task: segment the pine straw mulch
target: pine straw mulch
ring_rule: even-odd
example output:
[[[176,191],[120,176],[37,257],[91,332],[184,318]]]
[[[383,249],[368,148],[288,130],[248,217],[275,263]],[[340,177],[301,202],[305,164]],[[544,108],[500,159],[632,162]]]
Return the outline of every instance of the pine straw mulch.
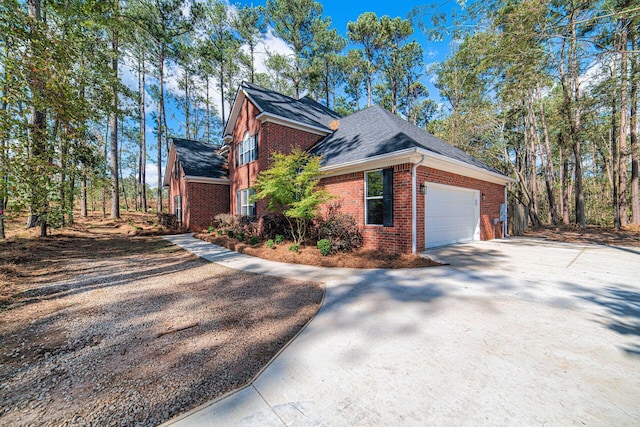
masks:
[[[350,253],[340,253],[327,256],[322,256],[316,246],[300,246],[299,251],[295,252],[290,251],[291,242],[284,242],[268,249],[263,241],[255,245],[251,245],[245,242],[240,242],[236,239],[202,232],[195,235],[197,238],[237,252],[273,261],[296,264],[326,267],[373,269],[419,268],[441,266],[442,264],[427,258],[414,254],[400,254],[377,250],[360,249]]]
[[[562,226],[560,227],[545,227],[527,230],[524,235],[528,237],[535,237],[555,241],[577,243],[595,244],[613,246],[640,247],[640,227],[636,226],[631,226],[618,230],[612,227],[605,227],[589,226],[584,230],[578,227],[572,226]]]

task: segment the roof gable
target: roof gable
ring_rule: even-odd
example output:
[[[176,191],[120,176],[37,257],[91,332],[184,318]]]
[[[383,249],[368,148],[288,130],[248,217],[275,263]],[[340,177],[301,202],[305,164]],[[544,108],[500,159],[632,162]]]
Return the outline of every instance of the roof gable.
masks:
[[[219,178],[226,179],[228,175],[226,164],[226,159],[217,153],[215,146],[198,141],[178,138],[172,138],[172,145],[165,173],[165,185],[168,185],[167,177],[169,176],[175,162],[177,160],[183,170],[185,176],[208,178]]]
[[[245,98],[249,99],[260,111],[260,116],[269,116],[285,123],[289,122],[294,125],[302,125],[328,134],[332,132],[329,126],[330,121],[342,118],[339,114],[308,97],[304,97],[300,99],[295,99],[279,93],[244,81],[240,86],[235,98],[230,116],[224,131],[225,136],[231,134],[238,116],[241,105]]]

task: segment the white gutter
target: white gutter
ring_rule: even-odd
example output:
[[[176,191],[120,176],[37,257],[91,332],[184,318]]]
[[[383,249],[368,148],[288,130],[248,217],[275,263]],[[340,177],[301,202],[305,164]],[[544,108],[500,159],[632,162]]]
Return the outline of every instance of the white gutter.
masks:
[[[417,253],[417,185],[418,187],[417,178],[417,168],[424,160],[426,156],[422,155],[420,160],[412,165],[411,174],[412,172],[412,253]]]
[[[503,224],[503,238],[509,236],[507,236],[508,230],[509,209],[508,208],[508,194],[507,187],[505,184],[504,191],[504,199],[505,207],[507,214],[507,215]]]

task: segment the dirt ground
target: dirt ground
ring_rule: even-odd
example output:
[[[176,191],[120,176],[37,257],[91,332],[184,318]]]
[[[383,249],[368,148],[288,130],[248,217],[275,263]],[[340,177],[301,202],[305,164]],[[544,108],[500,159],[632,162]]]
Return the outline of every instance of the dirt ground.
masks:
[[[443,265],[430,259],[411,254],[402,254],[362,249],[349,253],[340,253],[322,257],[316,246],[301,246],[298,252],[289,251],[292,242],[284,242],[271,248],[267,248],[264,242],[252,245],[230,238],[212,233],[198,233],[195,237],[239,252],[269,260],[288,263],[310,265],[326,267],[375,269],[376,268],[418,268],[438,266]]]
[[[56,231],[46,239],[35,239],[19,230],[0,246],[0,425],[156,425],[246,383],[296,334],[318,309],[323,293],[321,284],[281,279],[240,272],[202,261],[155,236],[135,236],[141,224],[126,220],[113,223],[108,221],[80,224],[78,228]]]
[[[535,229],[531,229],[525,232],[525,236],[532,237],[544,238],[548,240],[566,242],[595,244],[615,246],[640,247],[640,227],[628,227],[624,229],[617,230],[614,228],[589,226],[584,230],[577,227],[572,227],[565,226],[561,227],[547,227]]]

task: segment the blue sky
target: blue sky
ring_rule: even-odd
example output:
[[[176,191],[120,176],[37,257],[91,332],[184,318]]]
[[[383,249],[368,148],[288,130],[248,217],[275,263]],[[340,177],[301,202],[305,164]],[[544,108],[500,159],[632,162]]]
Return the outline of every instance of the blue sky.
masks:
[[[331,17],[333,26],[342,35],[346,37],[346,29],[348,21],[355,21],[360,14],[369,11],[375,12],[379,17],[386,15],[393,17],[406,17],[413,7],[429,3],[414,1],[392,0],[327,0],[320,2],[323,6],[323,16]],[[425,70],[431,63],[445,60],[451,49],[451,39],[440,42],[430,42],[420,29],[416,28],[413,37],[423,46],[424,54]],[[156,139],[153,133],[153,123],[150,116],[156,110],[156,106],[148,96],[147,101],[147,126],[146,130],[148,145],[147,183],[155,187],[157,180],[157,166],[152,163],[158,157],[154,146]],[[166,105],[168,126],[172,131],[169,136],[182,136],[179,131],[182,112],[178,110],[169,98]],[[290,53],[283,41],[269,36],[264,42],[271,52]],[[436,5],[439,12],[449,12],[453,9],[462,10],[456,0],[442,0]],[[421,79],[429,91],[431,98],[439,103],[440,98],[437,90],[431,82],[432,76],[426,75]],[[175,90],[177,86],[176,77],[179,71],[175,69],[168,69],[166,87],[168,91]],[[132,89],[136,89],[136,81],[132,71],[124,69],[124,79]],[[238,1],[232,0],[228,2],[233,5],[264,5],[267,0],[251,1],[242,0]],[[219,103],[219,96],[214,94],[211,99],[215,104]],[[148,77],[147,84],[153,84],[155,79]],[[351,47],[358,47],[348,45],[347,49]]]

